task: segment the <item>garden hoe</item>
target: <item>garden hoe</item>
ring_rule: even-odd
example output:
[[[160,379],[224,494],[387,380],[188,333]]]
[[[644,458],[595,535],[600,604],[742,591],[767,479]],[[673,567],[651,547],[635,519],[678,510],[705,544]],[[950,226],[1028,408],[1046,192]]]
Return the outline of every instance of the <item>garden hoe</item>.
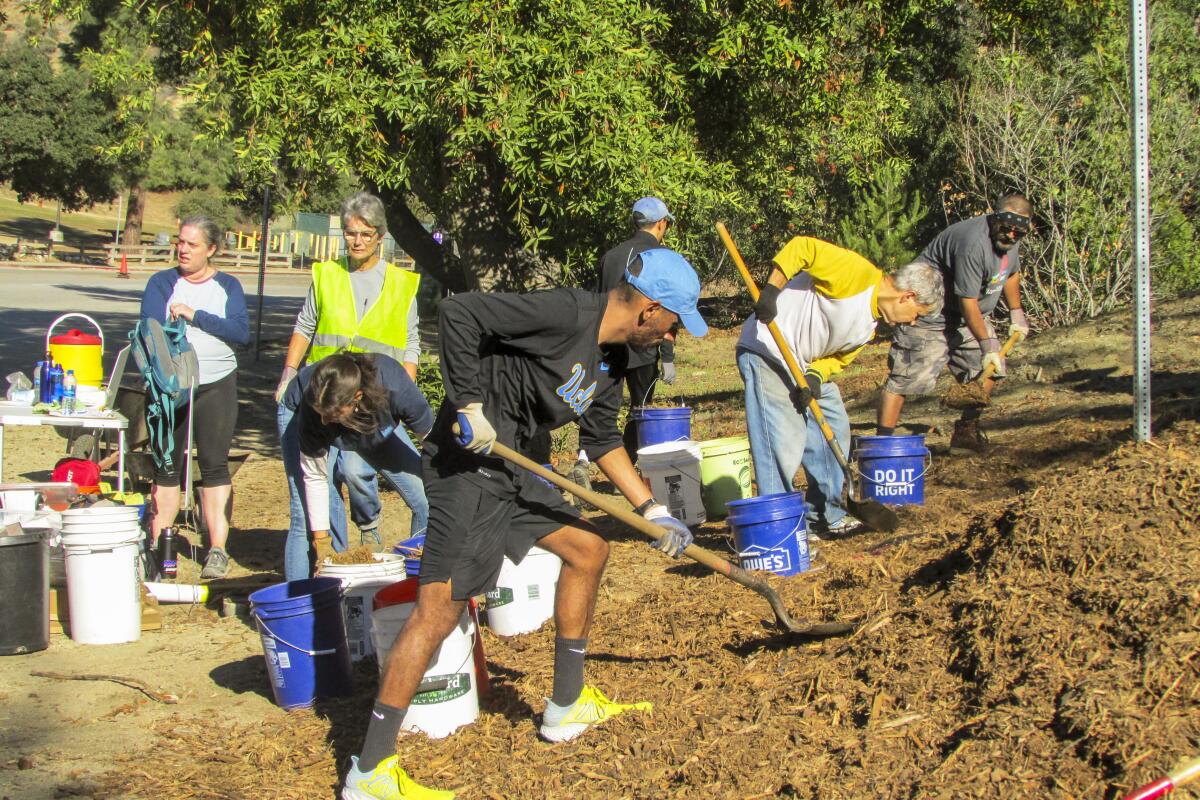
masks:
[[[821,430],[845,476],[843,490],[845,505],[850,514],[870,529],[886,532],[895,531],[899,524],[899,518],[893,510],[874,500],[856,500],[851,489],[854,484],[851,468],[831,428],[828,424],[815,397],[810,401],[809,410]],[[717,221],[716,226],[726,248],[749,290],[752,300],[758,302],[759,290],[740,253],[723,223]],[[790,373],[797,386],[803,386],[805,382],[802,372],[775,321],[770,321],[768,327],[777,346],[785,359]]]
[[[772,608],[779,626],[791,633],[809,637],[822,637],[842,635],[853,631],[855,626],[844,622],[809,623],[792,619],[778,594],[769,586],[764,578],[733,564],[711,552],[693,544],[683,550],[683,555],[751,590],[765,598]],[[624,506],[618,501],[577,485],[557,473],[542,466],[498,442],[492,446],[492,453],[530,472],[594,506],[657,542],[666,533],[663,529]]]
[[[995,374],[995,365],[989,364],[978,377],[964,384],[953,384],[941,399],[941,403],[944,407],[954,409],[966,409],[986,406],[990,404],[990,392],[985,389],[984,382]],[[1006,358],[1014,346],[1024,338],[1022,334],[1014,332],[1009,337],[999,352],[1001,359]]]

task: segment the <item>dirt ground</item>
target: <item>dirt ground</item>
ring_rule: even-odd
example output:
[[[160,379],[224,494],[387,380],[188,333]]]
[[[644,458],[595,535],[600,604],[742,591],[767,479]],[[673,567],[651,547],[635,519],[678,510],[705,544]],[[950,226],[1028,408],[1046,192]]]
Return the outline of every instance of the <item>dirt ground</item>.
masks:
[[[1131,443],[1130,322],[1127,314],[1036,336],[1021,347],[985,423],[994,447],[988,457],[948,455],[951,415],[933,397],[909,404],[904,417],[912,432],[925,433],[934,455],[924,507],[904,510],[900,531],[820,542],[821,571],[771,581],[797,617],[859,622],[851,636],[813,641],[781,636],[764,601],[745,589],[692,565],[671,562],[647,549],[638,536],[595,514],[614,545],[589,646],[588,679],[616,701],[652,700],[654,713],[625,715],[567,745],[540,743],[534,725],[551,687],[553,630],[504,639],[483,631],[493,688],[477,722],[440,741],[403,736],[398,750],[413,777],[472,798],[614,797],[993,798],[1116,798],[1200,752],[1200,542],[1195,498],[1200,476],[1200,300],[1193,298],[1155,308],[1154,356],[1155,441]],[[333,798],[351,755],[358,752],[375,686],[373,662],[360,665],[356,695],[287,714],[272,704],[258,637],[245,618],[222,618],[213,607],[164,606],[164,627],[127,646],[84,647],[58,636],[44,653],[0,659],[0,797]],[[233,581],[278,581],[288,502],[274,448],[271,369],[242,377],[243,447],[254,452],[235,477]],[[682,345],[679,394],[689,398],[688,373],[721,373],[724,381],[696,391],[697,439],[734,433],[740,409],[733,355],[736,326],[714,331],[703,350]],[[875,346],[841,382],[858,433],[872,433],[874,407],[886,369],[886,346]],[[60,442],[53,433],[24,431],[5,442],[32,479]],[[31,676],[32,670],[134,677],[181,699],[166,705],[117,682],[68,682]],[[408,518],[396,495],[385,494],[385,541],[404,539]],[[722,522],[703,526],[697,543],[729,554],[730,534]]]

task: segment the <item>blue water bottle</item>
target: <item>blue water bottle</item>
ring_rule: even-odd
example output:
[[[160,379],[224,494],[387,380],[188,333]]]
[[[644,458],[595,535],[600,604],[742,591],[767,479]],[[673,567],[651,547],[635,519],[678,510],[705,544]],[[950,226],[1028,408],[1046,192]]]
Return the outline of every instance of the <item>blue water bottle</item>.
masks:
[[[51,370],[51,392],[50,403],[57,403],[61,402],[63,391],[63,385],[64,371],[61,365],[56,363]]]
[[[41,397],[42,375],[45,361],[38,360],[36,363],[33,375],[33,403],[41,402]]]
[[[53,362],[48,352],[42,366],[41,379],[38,398],[41,403],[50,403],[52,395],[52,374]]]

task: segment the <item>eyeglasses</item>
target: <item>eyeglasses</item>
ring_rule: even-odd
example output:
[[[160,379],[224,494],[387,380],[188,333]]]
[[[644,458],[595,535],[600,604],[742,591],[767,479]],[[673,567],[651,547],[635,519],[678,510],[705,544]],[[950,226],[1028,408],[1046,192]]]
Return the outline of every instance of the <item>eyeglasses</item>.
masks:
[[[372,240],[376,235],[378,231],[373,229],[363,230],[357,230],[347,229],[343,231],[343,236],[348,240]]]
[[[1001,223],[997,227],[998,234],[1011,236],[1014,240],[1018,240],[1022,238],[1028,233],[1029,229]]]

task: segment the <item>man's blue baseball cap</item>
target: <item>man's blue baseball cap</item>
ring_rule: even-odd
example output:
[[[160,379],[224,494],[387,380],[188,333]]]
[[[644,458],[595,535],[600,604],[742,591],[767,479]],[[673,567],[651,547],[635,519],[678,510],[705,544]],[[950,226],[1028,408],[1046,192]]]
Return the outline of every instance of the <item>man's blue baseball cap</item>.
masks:
[[[697,308],[701,285],[695,270],[681,254],[666,248],[655,248],[639,253],[643,269],[635,276],[628,268],[625,273],[625,280],[642,294],[679,316],[681,321],[689,333],[696,337],[704,337],[709,329]]]
[[[655,223],[665,218],[674,223],[675,219],[664,202],[656,197],[648,196],[637,200],[633,206],[633,215],[635,222],[639,227]]]

